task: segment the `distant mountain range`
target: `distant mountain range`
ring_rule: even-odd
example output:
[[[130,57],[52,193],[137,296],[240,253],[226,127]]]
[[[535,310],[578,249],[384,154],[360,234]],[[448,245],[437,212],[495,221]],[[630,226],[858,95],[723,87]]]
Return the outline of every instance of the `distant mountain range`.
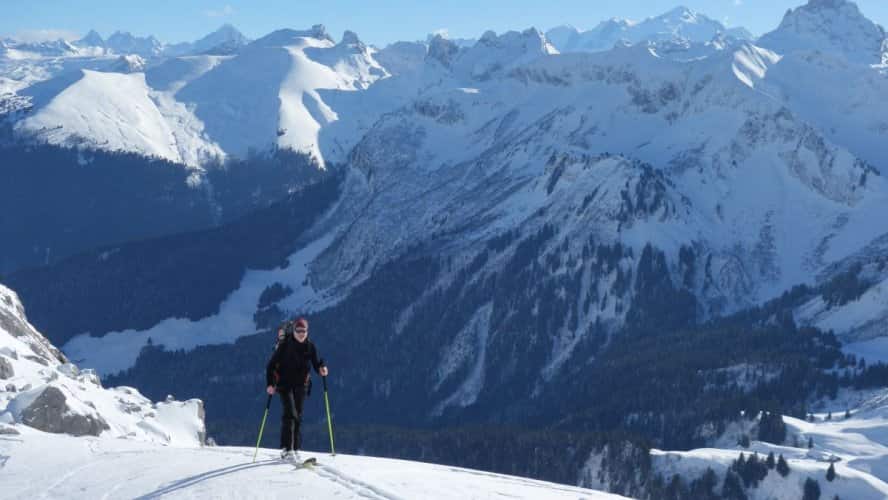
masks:
[[[704,44],[719,38],[724,38],[743,41],[752,41],[755,37],[744,28],[728,28],[719,22],[685,7],[678,7],[664,14],[641,21],[634,21],[623,19],[613,19],[602,22],[591,30],[583,31],[568,25],[553,28],[546,32],[546,36],[560,52],[595,52],[609,50],[620,44],[632,45],[640,43],[669,44]]]

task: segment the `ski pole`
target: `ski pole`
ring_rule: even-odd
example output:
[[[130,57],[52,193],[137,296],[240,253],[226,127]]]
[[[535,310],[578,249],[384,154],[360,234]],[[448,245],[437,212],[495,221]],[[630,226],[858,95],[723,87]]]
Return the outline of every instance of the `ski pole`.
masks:
[[[256,457],[258,453],[258,450],[261,439],[263,433],[266,420],[272,399],[273,395],[269,394],[268,397],[266,406],[259,432],[259,436],[257,440],[256,448],[253,459],[253,463],[255,463]]]
[[[335,450],[332,424],[330,408],[328,395],[327,380],[327,376],[322,377],[324,388],[324,393],[328,424],[328,430],[330,439],[331,449],[331,455],[335,457]]]

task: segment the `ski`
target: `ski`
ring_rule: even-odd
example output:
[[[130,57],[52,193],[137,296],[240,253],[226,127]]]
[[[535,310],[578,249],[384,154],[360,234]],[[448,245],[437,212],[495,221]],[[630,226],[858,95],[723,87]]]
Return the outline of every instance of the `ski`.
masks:
[[[314,456],[309,458],[302,461],[291,462],[294,466],[296,470],[306,469],[310,469],[314,468],[317,464],[317,460]]]

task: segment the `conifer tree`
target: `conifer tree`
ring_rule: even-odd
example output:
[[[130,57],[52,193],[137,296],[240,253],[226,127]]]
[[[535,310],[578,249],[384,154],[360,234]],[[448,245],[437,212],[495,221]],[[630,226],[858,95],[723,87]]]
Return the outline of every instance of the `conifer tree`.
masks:
[[[804,484],[803,495],[803,500],[819,500],[821,493],[819,483],[815,480],[809,477],[806,480]]]
[[[786,477],[790,473],[790,469],[787,462],[781,453],[777,461],[776,470],[782,477]]]
[[[747,500],[747,496],[744,490],[739,477],[734,471],[728,470],[726,474],[722,490],[722,497],[727,500]]]
[[[830,463],[830,465],[827,471],[826,475],[826,479],[831,482],[837,477],[834,465],[834,463]]]

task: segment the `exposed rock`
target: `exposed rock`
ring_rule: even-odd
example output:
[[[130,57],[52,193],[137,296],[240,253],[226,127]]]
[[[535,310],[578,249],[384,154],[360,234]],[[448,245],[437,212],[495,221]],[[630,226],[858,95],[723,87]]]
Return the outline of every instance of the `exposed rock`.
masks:
[[[203,445],[207,443],[206,429],[205,416],[205,409],[204,404],[202,400],[197,399],[196,401],[198,406],[198,417],[201,423],[201,430],[198,434],[198,438],[199,442]]]
[[[48,386],[43,391],[27,408],[22,411],[21,418],[22,423],[46,432],[57,433],[64,433],[76,436],[89,435],[97,436],[103,431],[109,429],[108,424],[99,416],[84,415],[74,414],[67,405],[65,395],[56,387]]]
[[[18,430],[13,427],[1,424],[0,425],[0,435],[19,435],[20,433]]]
[[[14,370],[12,365],[10,361],[4,356],[0,356],[0,379],[11,379],[14,375]]]
[[[49,366],[49,362],[46,359],[39,356],[31,355],[25,355],[24,358],[28,360],[33,361],[40,364],[44,366]]]

